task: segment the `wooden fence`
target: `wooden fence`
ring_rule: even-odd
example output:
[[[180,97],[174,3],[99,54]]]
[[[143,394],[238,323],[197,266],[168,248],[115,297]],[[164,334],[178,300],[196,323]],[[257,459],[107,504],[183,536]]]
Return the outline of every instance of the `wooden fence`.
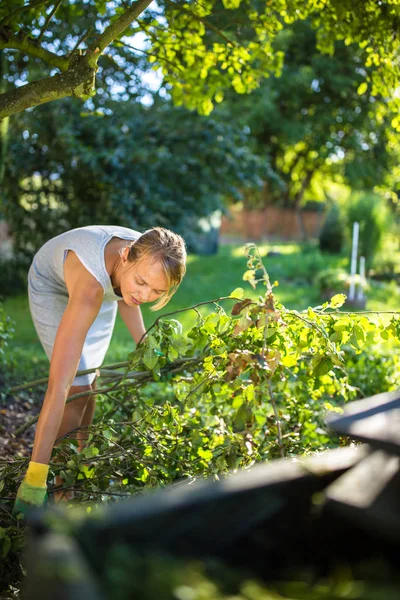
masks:
[[[299,217],[295,210],[269,206],[262,210],[246,210],[239,207],[233,206],[228,216],[224,215],[222,218],[221,229],[221,235],[225,238],[237,238],[245,240],[257,241],[268,238],[282,239],[290,241],[302,240],[304,237]],[[320,232],[324,217],[324,212],[322,211],[304,211],[300,214],[305,234],[307,239],[314,239],[318,237]]]

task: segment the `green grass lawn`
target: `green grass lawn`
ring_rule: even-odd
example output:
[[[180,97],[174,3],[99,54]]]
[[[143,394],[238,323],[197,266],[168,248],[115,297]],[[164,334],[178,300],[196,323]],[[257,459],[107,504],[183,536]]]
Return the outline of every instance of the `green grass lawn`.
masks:
[[[243,274],[246,269],[246,258],[243,246],[223,246],[216,256],[189,256],[187,274],[178,291],[168,305],[161,312],[151,312],[148,307],[143,307],[144,321],[148,327],[158,315],[167,313],[205,301],[228,295],[237,287],[244,287],[247,296],[257,297],[263,290],[254,292],[248,283],[242,281]],[[298,244],[259,245],[259,247],[272,282],[276,280],[280,283],[275,290],[277,298],[288,308],[302,309],[319,304],[321,300],[317,289],[313,284],[313,277],[322,269],[330,267],[339,267],[348,268],[348,257],[326,256],[310,246],[305,247]],[[30,316],[27,296],[7,298],[4,302],[5,312],[15,321],[15,333],[10,349],[21,366],[28,361],[31,365],[37,364],[39,376],[46,370],[47,360],[36,335]],[[371,310],[400,310],[400,298],[399,287],[392,285],[373,285],[369,293],[367,308]],[[127,354],[135,347],[122,320],[118,317],[112,342],[104,364],[125,359]],[[193,310],[181,313],[178,318],[187,330],[195,321],[197,315]],[[280,252],[278,256],[266,257],[267,253],[271,251]],[[212,310],[212,306],[200,308],[202,312]],[[233,302],[225,301],[226,307],[228,311]]]

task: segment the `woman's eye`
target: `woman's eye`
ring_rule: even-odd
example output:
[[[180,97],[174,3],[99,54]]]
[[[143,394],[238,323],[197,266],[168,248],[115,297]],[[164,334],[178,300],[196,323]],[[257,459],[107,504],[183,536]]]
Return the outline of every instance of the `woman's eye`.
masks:
[[[138,285],[141,286],[145,285],[143,284],[145,283],[138,280],[136,280]]]

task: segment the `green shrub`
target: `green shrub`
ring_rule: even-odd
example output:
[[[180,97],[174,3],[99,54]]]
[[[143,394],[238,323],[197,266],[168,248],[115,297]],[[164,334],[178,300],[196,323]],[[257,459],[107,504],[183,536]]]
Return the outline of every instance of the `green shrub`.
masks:
[[[373,268],[370,272],[370,277],[379,281],[387,281],[400,280],[400,253],[396,248],[390,247],[383,247],[374,259]]]
[[[12,355],[8,348],[8,344],[13,336],[14,330],[14,325],[10,317],[7,316],[1,303],[0,304],[0,407],[6,396],[4,389],[8,383],[10,368],[12,365]],[[3,429],[0,424],[0,434],[2,433]],[[1,481],[0,483],[0,492],[1,490]],[[1,527],[0,532],[1,534]]]
[[[339,268],[330,268],[321,271],[316,275],[313,282],[318,288],[320,293],[323,298],[328,298],[336,293],[347,293],[350,287],[351,277],[349,273],[343,269]],[[355,275],[355,283],[358,289],[361,284],[365,293],[367,286],[366,281],[361,282],[359,275]]]
[[[394,391],[400,387],[400,358],[397,352],[391,352],[379,350],[375,350],[374,347],[370,347],[361,353],[351,352],[347,354],[346,368],[350,384],[360,390],[359,398],[362,396],[367,397],[387,391]]]
[[[336,292],[342,292],[348,289],[350,282],[350,274],[343,269],[337,268],[330,268],[321,271],[316,275],[314,279],[314,283],[318,288],[322,294],[330,290]]]
[[[281,281],[285,280],[298,281],[302,281],[308,284],[312,282],[316,274],[329,265],[336,266],[340,261],[336,256],[326,257],[318,248],[307,245],[305,251],[302,245],[298,251],[292,254],[271,257],[267,256],[266,261],[267,269],[271,279]]]
[[[371,268],[374,258],[382,243],[383,235],[388,224],[389,213],[384,200],[379,196],[369,193],[359,193],[351,195],[345,206],[349,239],[351,240],[354,221],[359,223],[359,245],[358,256],[365,256],[367,272]]]
[[[328,212],[319,237],[319,246],[322,251],[334,254],[338,254],[342,251],[344,240],[344,230],[343,221],[338,204],[333,204]]]
[[[12,338],[14,330],[13,324],[10,318],[5,314],[3,306],[0,303],[0,368],[5,365],[8,364],[9,360],[6,354],[6,348],[10,339]]]

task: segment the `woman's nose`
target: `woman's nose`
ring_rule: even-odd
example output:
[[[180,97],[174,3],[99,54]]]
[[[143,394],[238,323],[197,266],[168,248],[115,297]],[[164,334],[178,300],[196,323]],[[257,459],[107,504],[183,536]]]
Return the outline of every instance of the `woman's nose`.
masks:
[[[141,301],[146,302],[150,301],[149,300],[150,290],[146,288],[147,289],[141,289],[140,291],[140,295]]]

